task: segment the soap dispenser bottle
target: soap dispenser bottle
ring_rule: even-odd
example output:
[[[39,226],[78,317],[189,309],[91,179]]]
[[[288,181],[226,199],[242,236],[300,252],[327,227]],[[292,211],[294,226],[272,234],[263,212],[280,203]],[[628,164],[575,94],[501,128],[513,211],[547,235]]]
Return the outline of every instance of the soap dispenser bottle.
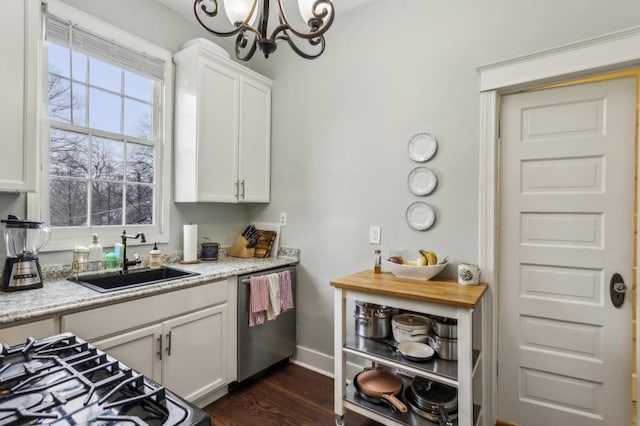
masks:
[[[162,257],[161,253],[157,247],[157,243],[154,243],[153,249],[150,251],[149,256],[149,267],[152,269],[157,269],[161,267],[162,263]]]
[[[88,246],[89,252],[88,260],[89,262],[89,269],[93,271],[102,270],[103,249],[98,240],[98,235],[94,233],[92,236],[92,243]]]

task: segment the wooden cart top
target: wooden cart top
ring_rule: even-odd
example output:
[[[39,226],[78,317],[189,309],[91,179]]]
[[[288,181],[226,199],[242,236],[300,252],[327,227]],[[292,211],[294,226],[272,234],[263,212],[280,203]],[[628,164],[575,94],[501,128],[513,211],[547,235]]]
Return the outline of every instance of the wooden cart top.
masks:
[[[399,278],[390,273],[377,274],[370,270],[366,270],[331,281],[331,286],[342,289],[365,292],[435,303],[470,309],[474,308],[489,286],[485,282],[478,285],[461,285],[455,280],[438,280],[422,281]]]

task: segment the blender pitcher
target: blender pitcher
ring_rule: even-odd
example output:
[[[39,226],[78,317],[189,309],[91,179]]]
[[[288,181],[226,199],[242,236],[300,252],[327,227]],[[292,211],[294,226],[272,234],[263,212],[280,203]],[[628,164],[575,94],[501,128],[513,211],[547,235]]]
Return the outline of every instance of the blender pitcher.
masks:
[[[39,250],[49,241],[51,229],[42,222],[25,220],[13,215],[9,215],[8,219],[0,221],[4,224],[4,234],[7,252],[3,277],[3,291],[12,291],[42,287],[42,276],[38,258]]]

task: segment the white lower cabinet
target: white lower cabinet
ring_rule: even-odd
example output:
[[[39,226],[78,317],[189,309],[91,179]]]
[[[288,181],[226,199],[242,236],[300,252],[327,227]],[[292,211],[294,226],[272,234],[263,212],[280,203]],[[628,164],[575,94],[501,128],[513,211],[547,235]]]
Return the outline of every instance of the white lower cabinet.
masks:
[[[235,379],[235,308],[236,277],[196,287],[62,316],[62,332],[71,332],[92,343],[130,367],[162,384],[175,393],[192,402],[208,397],[217,392],[226,390],[226,385]]]
[[[162,362],[163,366],[162,381],[165,386],[188,400],[193,401],[218,389],[229,382],[229,377],[227,373],[227,349],[229,340],[228,331],[228,313],[227,304],[221,305],[176,318],[163,323],[163,330],[166,340]]]
[[[51,335],[56,334],[58,328],[53,317],[42,320],[34,321],[0,329],[0,342],[11,346],[23,343],[30,337],[37,339],[46,337]]]
[[[145,327],[128,332],[109,338],[92,342],[95,346],[103,350],[128,366],[135,369],[144,375],[158,382],[162,382],[161,369],[161,361],[160,357],[161,349],[162,324],[157,324],[151,326]]]

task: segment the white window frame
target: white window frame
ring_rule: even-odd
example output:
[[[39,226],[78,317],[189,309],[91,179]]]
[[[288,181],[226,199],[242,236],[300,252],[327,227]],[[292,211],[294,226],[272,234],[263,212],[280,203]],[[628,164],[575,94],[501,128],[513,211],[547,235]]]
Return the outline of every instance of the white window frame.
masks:
[[[70,250],[74,245],[88,245],[91,240],[91,234],[98,232],[102,246],[109,247],[119,241],[119,236],[125,228],[129,234],[144,231],[148,244],[156,242],[165,243],[169,241],[170,208],[171,196],[171,176],[173,105],[173,74],[172,53],[168,50],[153,44],[94,17],[56,0],[48,0],[47,5],[48,12],[72,22],[97,34],[129,48],[140,51],[165,61],[165,78],[160,90],[160,111],[153,114],[161,119],[158,129],[160,143],[155,152],[155,197],[154,225],[123,225],[76,228],[54,228],[49,242],[42,251]],[[49,171],[49,127],[47,97],[47,49],[41,41],[38,81],[38,120],[40,124],[39,139],[40,162],[37,193],[27,196],[27,213],[29,218],[37,218],[46,222],[49,214],[48,192]]]

